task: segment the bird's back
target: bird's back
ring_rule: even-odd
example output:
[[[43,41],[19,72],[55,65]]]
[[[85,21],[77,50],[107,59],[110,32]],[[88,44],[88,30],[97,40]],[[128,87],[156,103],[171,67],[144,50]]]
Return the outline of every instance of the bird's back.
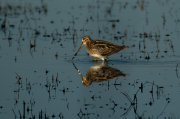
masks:
[[[102,56],[107,56],[118,52],[123,49],[129,48],[128,46],[122,45],[117,45],[106,41],[100,40],[92,40],[91,42],[86,44],[86,48],[89,54],[95,53],[96,54],[100,54]]]

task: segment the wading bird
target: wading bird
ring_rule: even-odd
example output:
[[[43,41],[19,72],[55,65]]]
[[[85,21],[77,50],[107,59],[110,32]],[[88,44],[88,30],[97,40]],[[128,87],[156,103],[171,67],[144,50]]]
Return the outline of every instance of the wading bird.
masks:
[[[89,54],[94,57],[102,59],[104,63],[106,57],[112,54],[119,52],[120,50],[129,48],[129,46],[121,45],[117,45],[106,41],[100,40],[92,40],[89,36],[85,36],[82,38],[82,42],[81,45],[75,54],[72,59],[74,59],[74,58],[77,54],[83,45],[86,45],[86,49]],[[108,62],[108,59],[107,60]]]

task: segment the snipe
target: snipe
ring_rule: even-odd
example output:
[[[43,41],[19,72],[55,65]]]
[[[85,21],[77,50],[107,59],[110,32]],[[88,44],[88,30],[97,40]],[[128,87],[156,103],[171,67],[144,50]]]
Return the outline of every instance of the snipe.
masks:
[[[129,48],[129,46],[121,45],[117,45],[106,41],[100,40],[93,40],[88,36],[84,36],[82,39],[82,43],[81,45],[75,54],[72,59],[74,59],[74,58],[77,54],[83,45],[86,45],[86,49],[89,54],[94,57],[102,59],[104,62],[105,60],[105,58],[110,55],[118,52],[123,49],[125,49]]]

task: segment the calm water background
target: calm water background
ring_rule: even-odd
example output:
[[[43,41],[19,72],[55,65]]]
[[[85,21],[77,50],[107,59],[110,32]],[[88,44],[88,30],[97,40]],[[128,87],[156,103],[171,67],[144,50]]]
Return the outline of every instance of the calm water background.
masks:
[[[70,0],[62,1],[56,0],[32,1],[28,0],[24,1],[12,0],[7,1],[1,0],[0,3],[0,81],[0,119],[27,118],[81,118],[97,118],[101,119],[110,118],[125,118],[129,119],[136,118],[170,118],[175,119],[179,118],[180,102],[180,81],[179,59],[180,57],[180,31],[180,1],[172,0],[155,0],[151,1],[143,0],[112,1],[104,0],[96,0],[88,1],[80,0],[76,1]],[[74,65],[78,68],[84,77],[90,67],[98,64],[89,60],[93,57],[88,56],[84,45],[72,63],[72,58],[81,43],[81,39],[84,35],[88,35],[93,39],[99,39],[111,42],[117,44],[124,44],[131,47],[109,57],[108,67],[115,68],[130,75],[123,77],[117,77],[99,83],[94,82],[89,86],[82,85],[81,78],[75,68]]]

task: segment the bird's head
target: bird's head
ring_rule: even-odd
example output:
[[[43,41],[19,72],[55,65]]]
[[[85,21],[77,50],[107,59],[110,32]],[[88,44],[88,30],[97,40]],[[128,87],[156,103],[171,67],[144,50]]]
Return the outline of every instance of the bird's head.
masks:
[[[85,45],[86,45],[87,42],[93,40],[88,36],[84,36],[82,39],[82,44]]]

